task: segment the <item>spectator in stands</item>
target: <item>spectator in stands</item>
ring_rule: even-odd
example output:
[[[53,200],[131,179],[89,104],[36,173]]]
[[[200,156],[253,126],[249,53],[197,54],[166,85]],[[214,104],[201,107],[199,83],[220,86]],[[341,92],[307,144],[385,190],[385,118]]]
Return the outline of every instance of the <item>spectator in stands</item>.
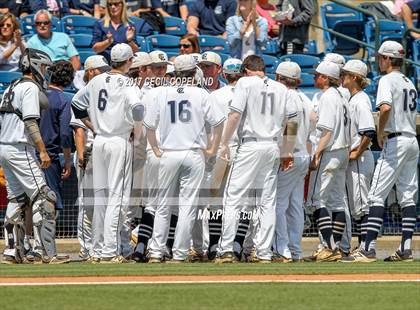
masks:
[[[309,27],[312,17],[314,13],[314,0],[288,0],[288,3],[294,7],[293,17],[290,19],[287,18],[281,22],[283,26],[282,33],[280,37],[280,48],[282,54],[303,53],[305,43],[308,41]],[[279,8],[286,0],[281,0],[278,5]]]
[[[189,13],[187,28],[189,33],[196,35],[202,34],[207,35],[221,36],[225,38],[227,37],[226,28],[226,23],[227,19],[235,14],[236,8],[236,0],[197,0],[192,7]]]
[[[61,197],[62,185],[62,180],[66,179],[70,176],[72,163],[71,150],[73,142],[72,138],[73,134],[70,126],[71,116],[71,98],[63,94],[63,89],[71,84],[74,76],[74,70],[72,64],[67,61],[62,60],[55,62],[51,68],[51,80],[47,94],[49,104],[48,109],[42,113],[40,123],[40,131],[44,141],[48,154],[51,159],[51,164],[48,168],[43,170],[45,174],[47,185],[57,194],[56,210],[62,210],[63,206]],[[59,155],[62,152],[64,156],[64,167],[61,166]]]
[[[420,0],[413,0],[411,1],[406,3],[402,5],[401,10],[401,14],[407,26],[407,28],[415,28],[413,22],[412,14],[417,12],[418,16],[417,25],[420,25]],[[420,34],[413,32],[411,32],[411,36],[415,39],[419,39],[420,38]]]
[[[51,14],[46,10],[40,10],[35,15],[35,24],[37,35],[32,36],[28,42],[28,47],[43,51],[47,53],[53,61],[64,60],[68,60],[72,63],[74,70],[79,70],[81,66],[78,52],[67,34],[60,32],[52,32]]]
[[[18,17],[22,17],[28,15],[31,11],[31,7],[29,3],[29,0],[21,0],[18,4],[18,1],[12,0],[0,0],[0,14],[12,13],[14,15]]]
[[[280,23],[273,18],[273,16],[277,11],[277,7],[269,3],[269,0],[257,0],[256,9],[257,13],[262,17],[266,19],[268,23],[268,34],[270,38],[278,37],[280,32]]]
[[[5,71],[15,71],[18,67],[19,58],[25,49],[25,44],[21,36],[20,25],[17,19],[12,13],[7,13],[0,17],[0,70]]]
[[[62,0],[62,11],[63,15],[75,15],[92,16],[98,19],[100,18],[100,11],[99,0]]]
[[[93,50],[106,58],[109,63],[110,59],[110,51],[113,46],[120,43],[126,43],[131,47],[134,53],[140,50],[136,41],[136,28],[128,19],[125,0],[108,0],[105,16],[102,20],[96,22],[94,27],[92,45]]]
[[[184,20],[187,20],[189,13],[187,5],[185,4],[185,0],[152,0],[152,3],[158,12],[163,16],[171,16],[181,18]]]
[[[258,55],[262,54],[261,49],[260,48],[265,45],[268,36],[267,27],[267,20],[259,16],[255,7],[255,0],[238,0],[238,6],[236,15],[229,17],[226,24],[227,38],[230,45],[231,55],[233,58],[244,59],[248,56],[257,54]]]
[[[198,38],[195,35],[191,34],[186,34],[180,38],[179,49],[179,54],[183,55],[184,54],[200,53],[200,50]]]
[[[45,10],[50,11],[51,15],[55,16],[59,18],[61,17],[62,9],[61,2],[58,0],[29,0],[32,12],[37,12],[41,10]]]

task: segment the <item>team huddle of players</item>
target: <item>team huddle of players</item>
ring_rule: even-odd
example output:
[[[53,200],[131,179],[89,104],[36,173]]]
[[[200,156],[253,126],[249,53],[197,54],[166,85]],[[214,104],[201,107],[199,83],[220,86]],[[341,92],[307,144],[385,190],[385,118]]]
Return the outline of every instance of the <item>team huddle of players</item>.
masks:
[[[379,110],[379,122],[376,130],[368,95],[363,90],[368,84],[366,64],[358,60],[345,61],[341,55],[328,54],[315,70],[315,86],[320,89],[311,102],[299,89],[301,70],[298,64],[289,61],[280,63],[276,71],[276,82],[265,76],[265,66],[261,57],[252,55],[243,60],[229,59],[223,65],[223,77],[228,83],[215,90],[207,89],[206,74],[199,68],[212,63],[221,63],[220,57],[211,51],[200,55],[181,55],[175,58],[173,71],[167,69],[168,58],[163,51],[133,54],[128,44],[118,44],[111,50],[111,70],[101,73],[107,65],[101,56],[91,56],[84,66],[90,68],[87,85],[74,96],[72,103],[74,115],[72,126],[85,129],[83,154],[78,155],[79,202],[78,237],[81,245],[80,258],[91,263],[161,262],[174,263],[210,260],[220,264],[241,261],[265,263],[315,261],[371,262],[376,260],[375,242],[382,225],[385,199],[395,184],[402,209],[402,239],[399,249],[385,261],[412,261],[411,242],[416,220],[415,199],[417,192],[417,163],[419,150],[416,138],[416,107],[417,93],[411,81],[400,72],[404,50],[398,42],[386,41],[379,50],[379,67],[384,74],[379,83],[376,106]],[[9,202],[6,217],[6,247],[4,255],[7,262],[28,262],[21,253],[22,217],[19,195],[36,202],[42,197],[40,233],[35,238],[42,262],[58,263],[69,261],[56,255],[52,231],[53,213],[45,212],[50,191],[41,179],[35,187],[21,180],[13,165],[5,165],[6,178],[14,173],[19,186],[8,180]],[[321,244],[311,257],[303,258],[300,244],[304,228],[304,204],[307,212],[313,212],[318,227]],[[24,112],[20,118],[16,112],[26,101],[6,91],[6,98],[14,110],[2,115],[27,128],[25,121],[40,111]],[[22,152],[17,143],[3,143],[3,118],[0,139],[1,165],[10,160],[4,152],[5,147]],[[383,150],[375,168],[370,145],[375,137]],[[359,245],[350,251],[351,221],[356,223]],[[131,223],[139,209],[142,214],[140,224],[132,232]],[[38,137],[25,130],[26,144],[39,146],[29,140]],[[309,182],[307,197],[304,197],[305,179]],[[32,187],[32,195],[27,194],[27,187]]]

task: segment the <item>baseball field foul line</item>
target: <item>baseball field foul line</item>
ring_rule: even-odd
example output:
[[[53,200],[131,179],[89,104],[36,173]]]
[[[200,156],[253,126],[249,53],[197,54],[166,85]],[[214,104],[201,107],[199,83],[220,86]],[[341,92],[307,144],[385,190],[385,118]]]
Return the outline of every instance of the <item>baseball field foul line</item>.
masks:
[[[359,283],[364,282],[368,283],[377,282],[420,282],[420,274],[333,274],[329,275],[245,275],[191,276],[119,276],[89,277],[50,277],[46,278],[28,277],[6,278],[0,278],[0,286],[39,286],[62,285],[104,285],[127,284],[168,284],[223,283],[267,283],[271,282],[282,283]]]

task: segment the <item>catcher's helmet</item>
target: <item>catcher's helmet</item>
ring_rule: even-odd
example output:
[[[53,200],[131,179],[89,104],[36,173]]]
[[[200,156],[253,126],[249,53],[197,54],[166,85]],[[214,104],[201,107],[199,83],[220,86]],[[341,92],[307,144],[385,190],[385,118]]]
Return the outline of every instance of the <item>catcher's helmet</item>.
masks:
[[[19,68],[21,72],[30,71],[34,79],[42,88],[44,91],[48,86],[49,67],[53,64],[51,60],[47,53],[36,49],[27,48],[21,56],[19,62]],[[42,70],[42,65],[46,66],[44,70]]]

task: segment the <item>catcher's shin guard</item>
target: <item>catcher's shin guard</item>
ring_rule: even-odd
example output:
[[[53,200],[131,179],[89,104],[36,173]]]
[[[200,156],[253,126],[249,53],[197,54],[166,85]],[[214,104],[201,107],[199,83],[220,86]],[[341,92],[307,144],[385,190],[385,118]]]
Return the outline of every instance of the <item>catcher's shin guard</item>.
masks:
[[[5,254],[7,255],[14,256],[16,262],[21,263],[23,259],[24,255],[24,240],[25,232],[23,214],[23,209],[28,202],[27,196],[24,194],[18,197],[12,198],[9,201],[7,208],[4,222],[5,238]]]
[[[54,208],[55,210],[56,195],[48,186],[44,186],[39,193],[33,203],[33,223],[35,232],[35,236],[40,239],[40,242],[44,253],[50,258],[56,255],[55,233],[56,227],[55,215]]]

